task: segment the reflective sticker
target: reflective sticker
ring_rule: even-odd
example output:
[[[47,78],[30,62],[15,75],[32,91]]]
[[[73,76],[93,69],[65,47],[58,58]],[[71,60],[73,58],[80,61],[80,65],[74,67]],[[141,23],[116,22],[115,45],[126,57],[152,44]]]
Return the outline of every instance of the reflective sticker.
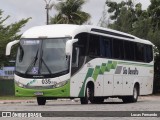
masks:
[[[35,79],[27,83],[27,87],[28,86],[36,82],[36,80]]]
[[[120,66],[117,66],[116,71],[115,69],[115,74],[121,74],[122,68],[124,67]]]
[[[39,73],[38,72],[38,67],[33,67],[32,69],[32,73],[35,74]]]

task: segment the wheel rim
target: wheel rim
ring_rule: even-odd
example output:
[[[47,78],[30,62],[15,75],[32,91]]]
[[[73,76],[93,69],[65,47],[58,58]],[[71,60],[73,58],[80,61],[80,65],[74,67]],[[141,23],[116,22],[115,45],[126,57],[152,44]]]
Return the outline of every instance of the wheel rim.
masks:
[[[90,92],[88,86],[87,88],[87,98],[89,101],[89,97],[90,93],[88,92]]]
[[[136,101],[138,95],[136,87],[135,87],[133,92],[133,96]]]

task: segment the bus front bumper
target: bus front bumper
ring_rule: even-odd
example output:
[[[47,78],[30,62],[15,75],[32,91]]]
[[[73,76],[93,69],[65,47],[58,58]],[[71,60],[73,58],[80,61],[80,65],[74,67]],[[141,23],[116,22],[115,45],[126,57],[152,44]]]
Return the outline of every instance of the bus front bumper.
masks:
[[[67,84],[63,86],[58,88],[48,89],[37,90],[35,89],[22,88],[18,86],[15,84],[15,96],[24,97],[41,97],[39,96],[44,97],[53,97],[57,98],[60,97],[58,98],[69,97],[70,95],[70,82],[67,83]],[[37,94],[38,93],[40,94]]]

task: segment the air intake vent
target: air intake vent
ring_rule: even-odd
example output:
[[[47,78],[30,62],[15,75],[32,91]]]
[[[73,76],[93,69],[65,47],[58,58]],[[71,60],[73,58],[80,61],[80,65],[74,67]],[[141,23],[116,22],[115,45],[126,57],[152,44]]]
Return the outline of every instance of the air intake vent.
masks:
[[[91,31],[105,34],[112,35],[116,36],[121,37],[132,39],[136,39],[133,37],[129,36],[117,33],[109,31],[97,29],[92,28],[94,29],[91,29]]]

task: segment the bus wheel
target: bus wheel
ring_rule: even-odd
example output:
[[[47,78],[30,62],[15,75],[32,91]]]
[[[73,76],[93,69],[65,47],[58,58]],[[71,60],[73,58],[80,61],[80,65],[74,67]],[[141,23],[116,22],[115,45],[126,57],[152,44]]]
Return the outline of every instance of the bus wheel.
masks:
[[[89,100],[91,103],[94,103],[94,90],[92,86],[91,85],[87,85],[85,93],[85,97],[80,98],[81,104],[88,104]]]
[[[37,101],[38,105],[45,105],[46,103],[46,98],[44,97],[37,97]]]
[[[128,96],[122,97],[123,102],[126,103],[130,103],[137,102],[139,93],[138,88],[138,86],[136,84],[133,89],[133,95],[132,96]]]
[[[131,97],[131,102],[137,102],[139,93],[139,90],[137,85],[135,85],[133,91],[133,95]]]

